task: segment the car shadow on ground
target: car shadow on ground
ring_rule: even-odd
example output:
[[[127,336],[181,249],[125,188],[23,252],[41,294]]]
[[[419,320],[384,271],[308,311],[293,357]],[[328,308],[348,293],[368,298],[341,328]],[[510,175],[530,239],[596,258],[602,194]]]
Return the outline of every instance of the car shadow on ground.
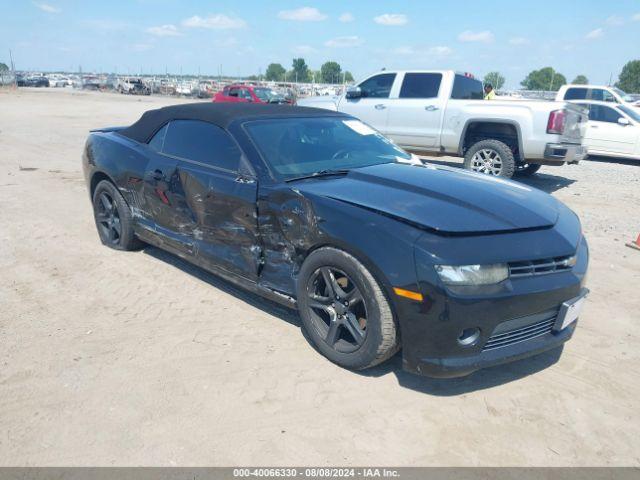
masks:
[[[353,374],[375,378],[393,373],[397,378],[399,385],[418,392],[439,396],[453,396],[494,387],[520,379],[545,369],[557,362],[562,352],[561,348],[531,358],[478,371],[466,377],[454,379],[434,379],[405,372],[402,368],[402,357],[400,352],[384,364],[362,371],[354,371]],[[271,301],[259,295],[241,288],[226,280],[186,261],[177,256],[155,247],[148,246],[143,249],[144,253],[156,259],[163,261],[188,274],[266,313],[283,320],[295,327],[301,327],[301,322],[297,311]],[[300,342],[308,339],[301,328]]]
[[[575,182],[575,180],[555,175],[537,173],[529,177],[514,177],[514,180],[518,182],[543,191],[547,193],[551,193],[567,187]]]
[[[575,182],[575,180],[555,175],[537,173],[529,177],[515,176],[513,180],[543,191],[547,193],[552,193],[563,188],[567,187]],[[424,160],[428,163],[450,167],[459,168],[463,168],[462,162],[440,159],[433,159],[429,158]]]
[[[464,377],[444,379],[426,377],[404,371],[402,367],[402,352],[398,353],[391,359],[383,364],[361,372],[354,372],[361,375],[375,377],[393,373],[397,378],[399,385],[418,392],[436,396],[454,396],[482,390],[513,382],[539,372],[557,363],[561,355],[563,348],[562,346],[535,356],[510,363],[480,370]]]

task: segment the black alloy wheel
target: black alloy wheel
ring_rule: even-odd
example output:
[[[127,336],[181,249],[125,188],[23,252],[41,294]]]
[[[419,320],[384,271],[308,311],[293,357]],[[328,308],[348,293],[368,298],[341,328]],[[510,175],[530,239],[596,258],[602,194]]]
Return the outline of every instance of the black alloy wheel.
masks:
[[[120,217],[116,203],[107,191],[102,191],[98,197],[99,202],[98,202],[96,214],[96,219],[100,233],[101,238],[111,245],[116,245],[120,243],[122,236],[122,227]]]
[[[301,317],[303,330],[307,338],[317,351],[336,364],[349,369],[362,370],[383,362],[395,354],[400,347],[400,334],[390,305],[381,285],[366,267],[355,256],[337,248],[326,246],[313,251],[307,256],[299,271],[297,285],[297,306]]]
[[[93,205],[95,222],[101,242],[108,247],[119,250],[136,250],[143,247],[144,243],[135,236],[134,229],[134,222],[130,208],[123,197],[114,184],[107,180],[102,180],[97,185],[93,193]]]
[[[307,283],[307,289],[308,303],[313,324],[317,332],[328,346],[340,353],[351,353],[359,349],[366,339],[367,331],[367,310],[362,293],[348,275],[339,269],[325,266],[315,271]]]

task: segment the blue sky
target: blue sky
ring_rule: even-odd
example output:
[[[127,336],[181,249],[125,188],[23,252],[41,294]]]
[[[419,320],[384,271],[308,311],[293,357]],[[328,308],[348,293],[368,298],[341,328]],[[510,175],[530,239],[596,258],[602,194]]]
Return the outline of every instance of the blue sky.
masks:
[[[269,62],[279,62],[289,69],[293,57],[301,56],[316,70],[325,60],[336,60],[357,78],[382,68],[451,68],[481,75],[492,70],[499,70],[506,76],[508,87],[515,88],[531,69],[552,66],[572,80],[577,74],[585,74],[594,83],[607,83],[612,73],[614,81],[626,61],[640,57],[640,0],[593,0],[516,2],[512,0],[458,1],[291,1],[101,0],[0,0],[0,60],[8,64],[8,49],[12,50],[17,69],[76,70],[80,64],[84,71],[116,71],[120,73],[181,73],[219,74],[242,75],[264,72]]]

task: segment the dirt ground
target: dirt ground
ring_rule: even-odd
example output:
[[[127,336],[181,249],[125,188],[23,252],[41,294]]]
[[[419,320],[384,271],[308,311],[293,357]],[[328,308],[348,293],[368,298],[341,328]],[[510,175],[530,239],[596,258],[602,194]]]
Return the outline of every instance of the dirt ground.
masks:
[[[640,465],[640,252],[624,246],[640,232],[640,162],[586,161],[579,165],[543,169],[536,179],[526,182],[559,197],[580,215],[591,248],[590,297],[573,339],[559,358],[555,353],[480,372],[459,380],[431,380],[402,372],[399,357],[367,373],[356,373],[341,369],[317,354],[304,340],[295,314],[256,297],[153,247],[137,253],[118,253],[99,244],[81,171],[80,156],[89,128],[132,123],[145,110],[182,100],[44,89],[0,93],[0,466],[157,465],[382,465],[405,466],[442,465],[583,465]],[[440,158],[436,162],[460,164],[457,159]]]

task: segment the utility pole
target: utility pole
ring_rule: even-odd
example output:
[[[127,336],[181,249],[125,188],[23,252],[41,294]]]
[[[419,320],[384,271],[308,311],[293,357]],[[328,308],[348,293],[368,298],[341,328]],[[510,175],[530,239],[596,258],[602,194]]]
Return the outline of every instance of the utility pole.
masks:
[[[12,53],[11,49],[9,49],[10,61],[11,70],[13,77],[14,88],[17,88],[17,78],[15,74],[15,67],[12,55]]]

